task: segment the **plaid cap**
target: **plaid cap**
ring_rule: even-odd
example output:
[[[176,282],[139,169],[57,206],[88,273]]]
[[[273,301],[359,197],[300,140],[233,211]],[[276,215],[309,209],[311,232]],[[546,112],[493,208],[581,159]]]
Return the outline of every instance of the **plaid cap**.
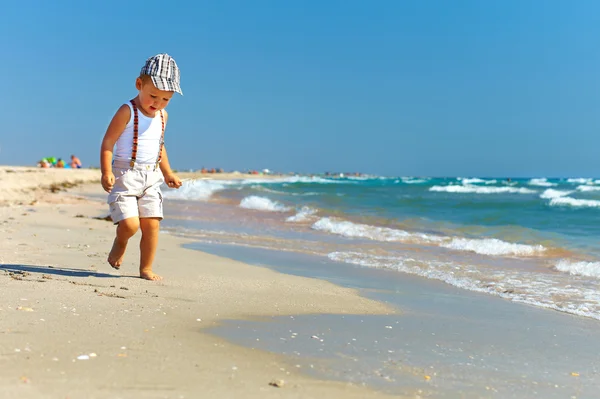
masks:
[[[174,59],[166,53],[161,53],[147,59],[145,64],[142,68],[140,74],[150,76],[154,84],[159,90],[176,92],[182,95],[182,92],[180,86],[180,71]]]

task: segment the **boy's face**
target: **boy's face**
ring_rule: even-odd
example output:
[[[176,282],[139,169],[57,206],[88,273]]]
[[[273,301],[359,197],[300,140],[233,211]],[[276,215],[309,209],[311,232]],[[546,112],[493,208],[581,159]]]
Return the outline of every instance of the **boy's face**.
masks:
[[[158,111],[164,109],[168,104],[174,93],[171,91],[165,91],[157,89],[151,81],[142,82],[141,78],[137,78],[136,83],[136,87],[139,91],[139,96],[140,106],[146,114],[153,115]]]

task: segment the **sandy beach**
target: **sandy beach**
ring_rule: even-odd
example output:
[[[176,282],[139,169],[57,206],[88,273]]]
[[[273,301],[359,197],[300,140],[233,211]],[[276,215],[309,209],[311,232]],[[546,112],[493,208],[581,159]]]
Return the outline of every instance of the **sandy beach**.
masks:
[[[161,236],[155,271],[166,278],[160,283],[150,282],[136,278],[139,235],[133,238],[120,273],[107,266],[106,259],[115,230],[111,222],[95,218],[107,216],[106,204],[69,194],[66,190],[76,185],[101,195],[99,170],[71,170],[1,167],[0,224],[0,397],[5,398],[307,398],[359,398],[388,396],[357,385],[312,378],[282,356],[238,346],[202,331],[230,319],[255,319],[267,316],[323,314],[393,314],[398,312],[380,302],[359,296],[357,292],[325,281],[285,274],[181,247],[187,241],[167,234]]]
[[[284,223],[275,248],[266,246],[269,237],[261,228],[275,231],[277,218],[284,219],[290,214],[242,208],[237,188],[212,200],[183,200],[168,197],[155,269],[165,280],[154,283],[137,278],[139,233],[132,240],[120,271],[110,268],[106,260],[114,235],[114,224],[105,220],[108,212],[98,170],[72,170],[0,167],[0,322],[0,398],[404,398],[595,398],[600,387],[598,359],[600,327],[597,320],[508,300],[503,297],[465,290],[444,282],[382,268],[358,267],[307,251],[289,250],[289,242],[312,248],[331,245],[329,251],[357,243],[321,235],[309,242],[309,234],[290,231]],[[278,176],[181,173],[183,179],[266,179]],[[208,189],[234,183],[260,189],[265,185],[216,181],[197,184]],[[230,242],[226,221],[235,223],[243,240]],[[431,256],[431,248],[420,256]],[[372,249],[382,248],[380,241]]]

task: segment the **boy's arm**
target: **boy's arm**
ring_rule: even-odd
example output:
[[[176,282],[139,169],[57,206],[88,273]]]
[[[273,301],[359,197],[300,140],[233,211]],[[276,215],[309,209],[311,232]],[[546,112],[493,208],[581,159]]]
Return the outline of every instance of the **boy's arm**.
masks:
[[[116,142],[123,132],[132,115],[128,105],[124,104],[116,112],[109,125],[102,141],[100,155],[100,159],[102,178],[102,185],[106,191],[110,191],[114,182],[114,177],[112,174],[112,165],[113,149]]]
[[[167,152],[165,146],[162,147],[161,157],[160,168],[163,174],[166,183],[169,187],[173,188],[177,188],[181,187],[182,183],[180,179],[175,175],[171,169],[168,158]]]
[[[164,144],[161,151],[161,160],[159,165],[162,172],[165,176],[173,174],[172,169],[171,169],[168,157],[166,147]]]
[[[179,188],[182,184],[181,180],[174,174],[170,166],[170,165],[167,153],[166,146],[163,145],[161,152],[161,160],[159,165],[165,179],[165,183],[172,188]],[[168,121],[168,116],[167,111],[163,110],[165,117],[165,127]]]

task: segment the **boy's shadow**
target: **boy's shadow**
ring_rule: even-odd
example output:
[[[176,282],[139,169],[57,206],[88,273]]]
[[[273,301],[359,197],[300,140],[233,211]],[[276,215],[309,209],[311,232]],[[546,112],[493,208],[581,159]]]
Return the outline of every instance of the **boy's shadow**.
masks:
[[[15,272],[24,272],[46,274],[51,274],[70,277],[88,277],[111,278],[119,278],[122,276],[98,272],[78,269],[60,268],[49,266],[26,265],[10,264],[0,264],[0,270],[3,270]]]

